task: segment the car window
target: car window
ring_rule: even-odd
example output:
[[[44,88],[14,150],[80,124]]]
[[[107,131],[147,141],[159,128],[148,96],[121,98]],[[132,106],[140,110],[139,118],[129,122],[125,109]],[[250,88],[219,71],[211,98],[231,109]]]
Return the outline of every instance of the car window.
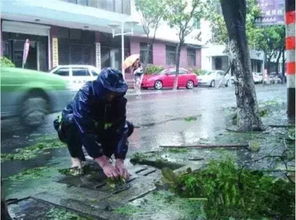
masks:
[[[176,74],[176,70],[170,70],[169,73],[171,75]]]
[[[90,76],[90,73],[89,75],[88,69],[84,68],[72,68],[72,72],[73,76]]]
[[[187,71],[183,69],[180,69],[179,72],[179,74],[187,74]]]
[[[167,73],[167,69],[165,69],[161,71],[160,70],[159,74],[166,74]]]
[[[61,76],[69,76],[69,69],[67,68],[62,68],[57,70],[53,73]]]

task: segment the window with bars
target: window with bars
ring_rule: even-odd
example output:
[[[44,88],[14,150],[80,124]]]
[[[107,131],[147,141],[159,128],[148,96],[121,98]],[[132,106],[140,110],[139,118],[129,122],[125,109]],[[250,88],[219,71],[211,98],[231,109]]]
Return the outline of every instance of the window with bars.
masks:
[[[169,65],[176,65],[176,46],[172,46],[166,45],[166,64]]]
[[[187,51],[187,58],[188,66],[196,66],[196,51],[197,50],[188,48]]]
[[[154,46],[150,45],[149,52],[148,51],[148,45],[147,43],[142,43],[141,41],[140,46],[140,60],[143,64],[144,63],[147,53],[148,52],[148,64],[149,62],[150,64],[153,63],[153,55],[152,50],[153,52],[153,47]]]

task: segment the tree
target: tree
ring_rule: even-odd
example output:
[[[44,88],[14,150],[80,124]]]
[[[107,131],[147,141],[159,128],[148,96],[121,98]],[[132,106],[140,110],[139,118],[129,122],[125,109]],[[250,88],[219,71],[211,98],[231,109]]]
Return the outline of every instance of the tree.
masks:
[[[247,38],[249,43],[249,47],[255,50],[261,50],[265,53],[266,67],[269,73],[271,60],[274,56],[276,59],[277,66],[279,65],[279,61],[284,52],[284,45],[285,29],[284,25],[268,26],[263,27],[257,26],[256,19],[261,17],[261,9],[259,8],[257,0],[247,0],[246,2],[247,6],[246,11],[246,30]],[[212,38],[212,42],[228,45],[228,37],[225,23],[222,15],[220,12],[220,7],[219,0],[209,0],[207,6],[207,18],[211,23],[211,27],[213,35]]]
[[[220,0],[209,0],[211,1],[207,1],[206,10],[206,19],[210,21],[211,28],[213,36],[212,37],[211,41],[215,43],[222,44],[228,44],[228,35],[224,19],[221,11],[221,7]],[[256,19],[259,17],[261,12],[259,6],[258,8],[257,0],[247,0],[246,2],[247,6],[246,11],[246,31],[248,40],[250,45],[254,45],[255,43],[256,36],[258,29],[255,24]]]
[[[238,130],[242,131],[263,130],[263,125],[260,118],[257,100],[255,90],[254,82],[252,78],[250,57],[246,33],[246,0],[235,1],[231,0],[220,0],[223,15],[226,25],[228,33],[229,39],[229,46],[230,60],[233,72],[235,76],[235,92],[237,104],[237,108]]]
[[[267,26],[259,28],[256,31],[256,37],[254,40],[254,44],[256,48],[263,51],[266,57],[266,67],[268,74],[270,71],[270,66],[272,58],[275,57],[276,59],[277,66],[278,68],[280,58],[284,52],[285,46],[284,40],[285,38],[285,26],[283,25],[275,25],[271,26]],[[277,71],[278,73],[278,69],[277,67]]]
[[[199,0],[164,0],[166,4],[165,14],[164,19],[168,22],[169,26],[176,29],[179,40],[176,50],[176,75],[174,84],[174,88],[178,87],[177,86],[180,62],[180,53],[181,49],[185,42],[185,38],[196,26],[202,16],[202,9],[204,4]]]
[[[136,9],[140,12],[141,16],[141,21],[143,29],[146,35],[147,41],[147,51],[144,58],[144,66],[146,66],[149,60],[150,51],[155,39],[156,32],[163,17],[165,13],[164,12],[164,1],[162,0],[135,0]]]

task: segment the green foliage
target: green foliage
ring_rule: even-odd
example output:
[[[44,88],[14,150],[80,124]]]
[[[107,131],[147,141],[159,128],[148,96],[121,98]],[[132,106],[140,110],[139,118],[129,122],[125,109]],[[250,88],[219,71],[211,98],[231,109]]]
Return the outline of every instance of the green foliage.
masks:
[[[197,117],[191,116],[187,117],[183,119],[188,122],[192,121],[196,121],[197,119]]]
[[[252,171],[240,168],[235,165],[233,161],[228,159],[224,161],[211,161],[206,168],[202,170],[179,176],[172,176],[164,175],[164,177],[170,179],[171,186],[173,190],[183,197],[196,198],[206,198],[205,205],[205,209],[208,219],[223,219],[231,217],[237,219],[241,219],[269,217],[286,219],[295,215],[294,210],[294,205],[295,185],[282,179],[266,176],[262,173],[258,171]]]
[[[120,207],[114,210],[115,213],[123,215],[130,216],[132,215],[143,211],[143,209],[133,205],[127,204],[127,205]]]
[[[107,178],[106,182],[109,187],[113,188],[117,188],[121,187],[125,185],[126,181],[124,178],[120,177],[118,178],[113,179],[111,178]]]
[[[45,142],[41,142],[31,146],[23,148],[16,149],[16,153],[1,153],[1,162],[8,160],[27,160],[32,159],[38,156],[38,155],[46,150],[52,149],[65,147],[65,145],[58,140],[56,139],[51,139],[53,140],[48,140]]]
[[[9,59],[3,56],[4,57],[0,57],[0,66],[3,67],[15,67],[15,64]]]
[[[184,148],[180,148],[176,147],[177,148],[170,148],[169,147],[168,152],[175,153],[183,153],[188,152],[188,149]]]
[[[259,151],[261,147],[259,142],[257,141],[250,141],[249,144],[249,149],[253,152],[258,152]]]
[[[72,168],[58,169],[58,172],[64,175],[69,176],[79,176],[83,174],[83,170],[82,168],[74,167],[70,167]]]
[[[164,14],[164,1],[162,0],[135,0],[135,2],[136,10],[140,12],[142,16],[142,22],[145,33],[149,35],[151,29],[157,29],[160,21],[163,18]]]
[[[152,65],[147,65],[147,67],[145,69],[145,74],[149,74],[158,73],[164,69],[162,66]]]
[[[177,1],[175,0],[164,0],[166,4],[165,3],[166,9],[166,13],[164,16],[164,20],[168,22],[169,25],[177,30],[181,46],[184,42],[184,38],[197,26],[197,22],[202,18],[203,13],[202,8],[204,7],[204,3],[202,1],[198,0],[194,0],[190,1],[182,0]]]
[[[13,182],[18,181],[25,181],[29,180],[38,179],[45,176],[46,174],[47,167],[35,167],[37,168],[28,169],[19,173],[16,174],[8,177],[7,179],[8,179]]]
[[[250,30],[247,32],[249,36],[250,45],[251,45],[255,48],[263,51],[266,55],[267,60],[267,64],[269,63],[272,58],[272,57],[277,56],[278,53],[284,49],[285,31],[285,26],[283,25],[274,25],[270,26],[266,26],[258,28],[256,28],[251,31]]]
[[[168,167],[172,169],[176,169],[181,167],[183,165],[169,161],[166,159],[161,158],[160,154],[154,152],[153,154],[145,153],[139,153],[137,152],[131,156],[130,162],[133,164],[141,164],[148,165],[161,169],[165,167]]]
[[[57,208],[52,208],[47,212],[46,217],[48,219],[65,220],[92,220],[93,218],[88,217],[80,216],[77,214],[73,212],[71,212],[65,209]]]

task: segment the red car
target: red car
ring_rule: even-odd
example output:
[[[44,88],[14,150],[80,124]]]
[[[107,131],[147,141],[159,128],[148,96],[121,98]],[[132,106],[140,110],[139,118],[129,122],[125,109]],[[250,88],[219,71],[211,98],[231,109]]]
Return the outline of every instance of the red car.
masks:
[[[174,82],[176,76],[175,74],[176,72],[175,68],[167,68],[158,73],[155,73],[151,75],[144,75],[141,86],[141,88],[145,89],[150,88],[154,88],[158,90],[164,88],[173,88]],[[198,80],[196,74],[193,73],[183,68],[179,68],[178,83],[178,88],[185,87],[183,88],[191,89],[196,86],[198,85]]]

